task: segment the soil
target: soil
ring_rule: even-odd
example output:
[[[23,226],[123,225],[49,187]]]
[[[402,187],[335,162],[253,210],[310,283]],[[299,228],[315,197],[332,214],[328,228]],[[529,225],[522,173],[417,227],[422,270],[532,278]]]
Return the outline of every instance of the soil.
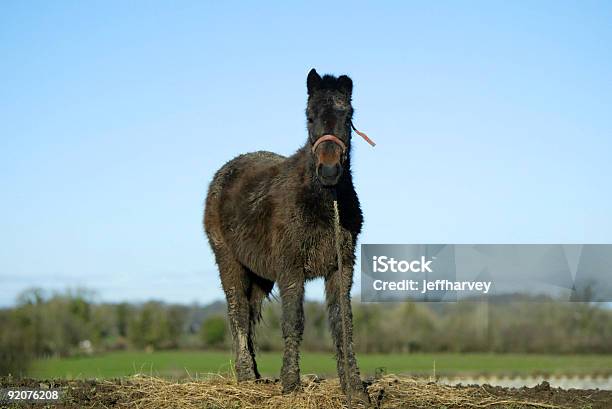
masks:
[[[317,379],[309,381],[301,395],[312,397],[304,400],[298,394],[293,398],[280,395],[280,387],[277,380],[266,380],[247,384],[246,390],[258,392],[254,400],[242,399],[235,401],[236,384],[228,380],[222,382],[202,380],[181,383],[153,378],[129,378],[109,380],[51,380],[17,379],[0,377],[0,388],[27,388],[60,389],[65,392],[60,403],[33,403],[9,404],[0,402],[0,407],[13,408],[33,407],[38,408],[93,408],[138,407],[177,408],[181,407],[222,408],[263,408],[267,407],[282,408],[298,407],[296,408],[345,407],[335,380],[326,381]],[[532,388],[506,388],[487,385],[446,386],[431,382],[419,381],[392,376],[366,382],[373,408],[437,409],[471,408],[557,408],[612,409],[612,391],[598,390],[585,390],[552,388],[546,381]],[[227,387],[227,405],[219,403],[218,399],[213,403],[206,398],[210,389],[214,389],[217,397],[224,392],[223,387]],[[336,400],[328,400],[323,407],[321,399],[310,399],[318,393],[329,395],[337,394]],[[162,391],[165,387],[168,391],[158,402],[148,390]],[[201,391],[200,397],[189,398],[191,391]],[[354,402],[353,408],[365,407]],[[177,394],[177,399],[173,401],[171,393]]]

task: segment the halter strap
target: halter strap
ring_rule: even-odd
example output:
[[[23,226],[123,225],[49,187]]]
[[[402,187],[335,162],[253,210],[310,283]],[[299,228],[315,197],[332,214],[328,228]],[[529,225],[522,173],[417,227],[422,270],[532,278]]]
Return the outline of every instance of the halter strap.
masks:
[[[330,134],[326,134],[317,139],[315,142],[312,146],[312,152],[314,153],[317,147],[322,143],[326,141],[331,141],[335,143],[341,147],[344,154],[344,151],[345,153],[347,148],[345,143],[337,137],[334,135]]]
[[[367,142],[373,147],[376,146],[376,143],[370,139],[366,133],[360,131],[354,126],[352,120],[351,123],[350,123],[353,130]]]

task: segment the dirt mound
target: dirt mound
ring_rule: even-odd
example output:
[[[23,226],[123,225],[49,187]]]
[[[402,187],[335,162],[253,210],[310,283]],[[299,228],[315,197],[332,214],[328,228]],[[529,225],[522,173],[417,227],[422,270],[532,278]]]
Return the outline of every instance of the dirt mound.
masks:
[[[176,408],[189,409],[201,408],[222,409],[228,408],[261,409],[265,408],[286,409],[346,408],[346,398],[341,394],[337,379],[321,380],[315,377],[304,377],[303,392],[282,396],[279,381],[267,380],[237,384],[230,378],[215,376],[184,382],[179,382],[146,376],[137,376],[122,379],[91,381],[70,381],[62,380],[52,381],[0,379],[0,384],[3,388],[12,387],[60,388],[66,391],[62,403],[46,406],[52,408],[125,408],[158,409]],[[448,386],[416,379],[389,375],[380,379],[368,381],[368,388],[373,408],[390,408],[421,409],[442,408],[446,409],[461,408],[558,408],[603,409],[612,407],[612,391],[563,389],[552,388],[545,382],[533,388],[510,389],[485,385]],[[363,407],[354,402],[353,408]]]

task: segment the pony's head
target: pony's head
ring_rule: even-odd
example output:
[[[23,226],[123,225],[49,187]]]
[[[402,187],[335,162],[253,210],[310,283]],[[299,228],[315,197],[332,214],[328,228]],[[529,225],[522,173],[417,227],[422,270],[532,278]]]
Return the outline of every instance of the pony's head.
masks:
[[[310,149],[314,157],[314,164],[317,177],[324,186],[335,186],[342,175],[350,146],[351,128],[351,121],[353,113],[351,102],[352,89],[353,85],[351,79],[345,75],[337,77],[329,75],[320,76],[313,68],[309,73],[307,78],[308,100],[306,112],[307,117]]]

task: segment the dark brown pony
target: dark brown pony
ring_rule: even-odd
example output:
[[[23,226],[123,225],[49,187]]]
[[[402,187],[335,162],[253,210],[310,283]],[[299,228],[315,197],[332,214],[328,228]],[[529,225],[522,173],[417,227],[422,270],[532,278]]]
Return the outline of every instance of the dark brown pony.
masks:
[[[277,283],[282,302],[282,332],[285,344],[281,378],[284,393],[293,391],[300,387],[299,348],[304,328],[303,300],[305,280],[324,277],[330,326],[337,353],[337,367],[343,391],[368,401],[359,373],[352,346],[352,316],[350,300],[356,241],[362,226],[362,211],[353,184],[350,165],[352,104],[352,80],[344,75],[337,77],[326,75],[321,78],[313,68],[307,78],[308,101],[307,108],[308,138],[304,146],[289,158],[266,151],[243,154],[226,163],[215,175],[208,192],[204,217],[205,230],[219,267],[222,285],[226,295],[235,356],[235,367],[238,380],[259,379],[255,358],[254,327],[261,315],[261,304]],[[337,273],[338,263],[334,233],[334,197],[338,203],[341,231],[340,250],[343,268],[342,277]],[[343,340],[342,318],[349,324]]]

